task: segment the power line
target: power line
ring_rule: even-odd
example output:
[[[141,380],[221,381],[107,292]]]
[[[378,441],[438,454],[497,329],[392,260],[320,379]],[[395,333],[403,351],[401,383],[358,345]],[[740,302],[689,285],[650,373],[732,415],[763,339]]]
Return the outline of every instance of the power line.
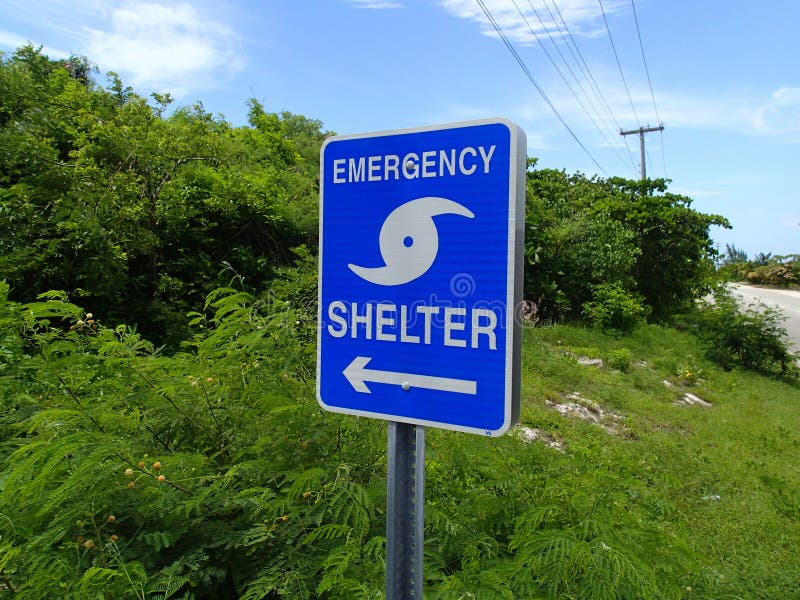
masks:
[[[636,122],[640,123],[627,83],[625,79],[619,58],[613,39],[603,5],[602,0],[598,0],[605,25],[614,55],[618,66],[619,72],[631,106]]]
[[[560,28],[558,28],[574,60],[576,51],[579,60],[575,59],[578,65],[585,78],[591,82],[593,89],[601,101],[601,103],[607,113],[611,118],[618,130],[622,129],[600,88],[580,49],[555,0],[551,0],[561,23],[569,38],[573,45],[567,43]],[[623,137],[624,142],[629,155],[633,156],[631,149],[627,142],[627,138]],[[547,3],[548,2],[544,2],[552,19],[555,22],[554,16]],[[572,50],[573,46],[575,51]]]
[[[660,123],[662,122],[659,115],[653,90],[652,83],[645,55],[639,23],[634,0],[631,0],[631,4],[632,8],[643,61],[655,113],[657,121]],[[661,139],[662,159],[662,164],[664,173],[666,178],[666,170],[663,137],[663,130],[658,131]]]
[[[635,108],[623,71],[610,29],[602,0],[598,0],[605,25],[622,81],[636,121],[641,123]],[[640,136],[641,150],[641,171],[642,179],[644,179],[646,171],[645,163],[648,158],[645,154],[644,139],[644,133],[651,131],[656,131],[663,132],[664,127],[659,118],[659,126],[655,128],[645,127],[640,126],[638,132]],[[638,18],[636,18],[637,33],[638,32],[643,59],[644,57],[643,45],[641,41],[641,35],[638,26]],[[624,132],[620,129],[620,135],[624,136],[637,131]],[[655,99],[652,90],[652,86],[650,84],[651,94],[655,108]],[[650,82],[649,72],[645,62],[645,67],[648,78],[648,82]],[[662,160],[664,156],[663,149],[663,134],[662,137]],[[634,7],[634,16],[636,17],[635,6]],[[658,119],[657,108],[656,110],[656,115]]]
[[[587,116],[592,122],[621,161],[625,164],[625,159],[616,147],[613,141],[616,133],[603,118],[589,95],[567,60],[543,19],[531,0],[528,0],[528,4],[545,32],[554,48],[597,117],[597,121],[590,115],[577,96],[560,70],[550,56],[533,30],[522,12],[517,8],[524,20],[555,68],[582,108]],[[606,127],[606,131],[612,133],[609,138],[601,129],[597,122]],[[548,6],[552,24],[558,26]],[[635,171],[636,167],[635,162],[631,159],[629,151],[628,158]],[[562,32],[562,40],[564,39]]]
[[[657,121],[661,122],[656,103],[651,80],[645,54],[636,10],[634,0],[631,0],[636,29],[642,56],[644,66],[647,78],[652,101]]]
[[[663,134],[663,130],[659,132],[661,149],[662,169],[665,180],[667,177],[665,157],[664,143]]]
[[[614,145],[613,138],[609,138],[607,134],[603,132],[596,120],[592,116],[555,61],[531,25],[523,11],[520,8],[516,0],[512,0],[515,7],[551,64],[576,100],[586,116],[624,164],[624,159]],[[542,27],[555,45],[552,37],[538,12],[530,1],[528,2]],[[580,84],[566,61],[556,45],[556,49],[580,87]],[[595,112],[599,116],[596,109],[587,95],[587,99]],[[581,88],[585,96],[586,92]]]
[[[539,93],[561,123],[567,130],[576,142],[597,167],[602,172],[608,177],[608,174],[589,151],[565,121],[555,107],[543,90],[536,81],[527,66],[508,39],[485,4],[483,0],[476,0],[486,17],[502,40],[505,45],[529,80]]]

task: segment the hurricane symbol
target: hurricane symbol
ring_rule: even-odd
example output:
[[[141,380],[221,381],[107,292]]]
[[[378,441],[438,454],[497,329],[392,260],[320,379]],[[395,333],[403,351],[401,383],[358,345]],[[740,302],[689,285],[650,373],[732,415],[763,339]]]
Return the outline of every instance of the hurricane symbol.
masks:
[[[441,197],[423,197],[408,202],[394,209],[386,218],[381,228],[379,236],[379,247],[385,266],[375,267],[365,267],[352,264],[348,264],[349,269],[362,279],[378,285],[389,286],[405,284],[418,278],[429,270],[436,258],[438,251],[438,231],[432,217],[445,214],[452,214],[473,218],[474,214],[461,204]]]

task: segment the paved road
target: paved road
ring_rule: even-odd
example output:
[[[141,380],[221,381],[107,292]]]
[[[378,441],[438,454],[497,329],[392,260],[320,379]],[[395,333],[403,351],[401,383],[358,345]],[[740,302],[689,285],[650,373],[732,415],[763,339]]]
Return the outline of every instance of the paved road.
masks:
[[[787,319],[782,323],[796,349],[800,352],[800,290],[792,290],[756,287],[748,285],[732,284],[733,292],[742,298],[746,303],[759,302],[780,308]]]

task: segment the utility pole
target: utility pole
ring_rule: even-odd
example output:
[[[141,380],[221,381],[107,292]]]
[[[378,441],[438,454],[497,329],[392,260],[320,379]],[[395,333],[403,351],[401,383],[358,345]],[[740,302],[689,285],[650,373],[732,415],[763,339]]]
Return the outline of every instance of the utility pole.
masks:
[[[620,130],[620,135],[623,136],[635,134],[639,133],[640,143],[641,167],[641,180],[646,180],[645,149],[644,134],[649,132],[662,131],[665,129],[663,123],[656,127],[651,127],[649,126],[627,131]]]

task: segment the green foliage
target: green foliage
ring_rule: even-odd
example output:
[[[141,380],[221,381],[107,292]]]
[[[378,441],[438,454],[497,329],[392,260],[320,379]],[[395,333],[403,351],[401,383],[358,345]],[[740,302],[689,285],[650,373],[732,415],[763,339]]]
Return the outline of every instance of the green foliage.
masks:
[[[792,353],[786,331],[781,325],[784,318],[780,310],[761,303],[751,304],[743,308],[732,292],[723,286],[713,293],[713,301],[704,305],[688,317],[697,329],[697,333],[708,345],[707,355],[715,362],[725,368],[743,367],[760,373],[786,376],[799,374],[794,362],[799,358]]]
[[[0,296],[2,436],[0,451],[0,514],[7,523],[0,538],[0,573],[21,598],[106,596],[118,598],[378,598],[384,585],[385,427],[379,422],[322,413],[312,397],[313,355],[303,320],[305,308],[291,303],[307,296],[313,259],[306,254],[296,274],[264,300],[230,288],[217,289],[191,320],[194,335],[184,352],[165,357],[128,326],[107,328],[56,291],[24,305]],[[428,462],[426,595],[447,598],[474,592],[489,597],[561,597],[645,597],[661,586],[662,570],[648,560],[657,555],[680,569],[683,559],[670,554],[671,543],[657,527],[630,517],[617,502],[592,509],[598,495],[617,495],[625,472],[608,469],[600,480],[582,467],[556,488],[548,483],[566,464],[538,445],[520,453],[520,442],[513,434],[497,440],[431,431]],[[604,462],[597,447],[586,449],[581,460],[596,466]],[[622,544],[621,534],[638,543]]]
[[[718,274],[723,281],[739,281],[743,279],[744,275],[747,271],[748,256],[746,252],[732,244],[726,244],[725,251],[720,255],[717,270]]]
[[[586,302],[592,299],[592,288],[599,284],[615,284],[640,295],[655,320],[664,320],[690,306],[691,301],[706,290],[714,277],[713,258],[715,253],[709,233],[710,225],[729,226],[721,216],[704,214],[691,209],[691,199],[667,192],[665,180],[630,181],[618,178],[587,178],[580,174],[569,176],[562,171],[544,169],[529,171],[526,216],[526,296],[538,302],[540,314],[550,320],[577,313]]]
[[[609,367],[620,371],[626,373],[631,370],[633,358],[631,351],[626,348],[613,349],[608,353],[606,362]]]
[[[537,303],[540,317],[552,321],[566,315],[579,313],[580,307],[592,297],[592,286],[603,283],[618,283],[626,287],[633,286],[632,272],[639,252],[633,232],[618,221],[592,212],[591,204],[602,189],[599,181],[579,175],[567,176],[564,172],[549,170],[537,170],[528,173],[528,188],[526,208],[526,242],[525,295]]]
[[[771,264],[757,267],[752,270],[748,270],[745,276],[748,282],[755,284],[768,285],[784,287],[797,286],[800,282],[800,262],[796,261],[795,262],[786,264]]]
[[[748,260],[747,254],[739,250],[735,246],[727,245],[726,250],[718,267],[718,273],[723,281],[746,281],[752,284],[791,287],[800,285],[800,255],[794,254],[774,256],[770,253],[760,253],[752,260]]]
[[[183,352],[165,357],[131,327],[106,328],[56,291],[24,305],[7,300],[7,286],[0,290],[0,576],[19,598],[381,598],[384,574],[385,426],[379,422],[321,412],[313,397],[313,355],[300,309],[290,303],[306,294],[314,260],[307,256],[286,286],[261,299],[231,288],[216,290],[192,319],[193,336]],[[739,390],[700,358],[697,344],[654,326],[642,326],[628,339],[563,326],[526,331],[523,421],[561,439],[562,452],[512,433],[496,440],[430,429],[426,465],[426,598],[679,598],[689,584],[704,598],[723,597],[752,574],[783,558],[766,529],[718,532],[702,521],[708,507],[699,498],[712,492],[728,499],[737,492],[761,526],[785,531],[784,548],[792,548],[794,474],[764,467],[755,469],[768,504],[748,505],[736,470],[731,485],[705,443],[714,427],[672,405],[664,377],[681,386],[681,364],[704,374],[693,382],[695,393],[706,396],[710,389]],[[543,402],[587,387],[594,402],[626,415],[623,436],[560,416]],[[757,446],[780,449],[780,464],[793,464],[791,434],[772,435],[765,429]],[[562,352],[593,348],[617,370],[581,366]],[[716,543],[733,547],[753,544],[759,558],[709,555]],[[797,582],[790,569],[774,582],[775,591],[791,589]],[[764,390],[780,415],[781,389]],[[724,410],[726,393],[718,392],[712,410]],[[742,398],[750,398],[763,380],[741,390]],[[741,427],[730,425],[723,436],[743,435]],[[696,441],[686,432],[707,426]],[[729,443],[718,454],[732,462]],[[686,456],[683,447],[703,443]],[[732,407],[725,420],[743,411]],[[673,427],[676,439],[664,436]]]
[[[583,313],[588,322],[602,330],[629,333],[638,325],[643,323],[648,312],[641,298],[627,292],[617,284],[599,284],[593,288],[593,299],[583,305]]]
[[[274,311],[245,293],[223,289],[210,296],[203,314],[195,315],[192,351],[165,358],[127,326],[107,329],[57,293],[21,306],[0,297],[2,333],[1,397],[3,409],[0,490],[0,513],[8,524],[0,540],[0,571],[22,598],[81,598],[91,595],[120,598],[194,597],[199,598],[261,597],[268,593],[291,598],[312,597],[326,589],[334,597],[346,597],[355,585],[374,597],[382,579],[376,555],[382,548],[375,495],[369,488],[381,462],[374,423],[321,414],[308,387],[308,353],[289,351],[302,346],[294,327],[294,310]]]
[[[747,252],[742,249],[737,248],[734,244],[726,244],[726,249],[722,257],[723,264],[734,264],[748,261],[748,257]]]
[[[716,254],[709,232],[711,226],[730,227],[728,221],[721,216],[701,213],[691,208],[692,199],[667,192],[665,180],[650,180],[635,182],[613,178],[606,182],[612,193],[595,204],[595,210],[618,219],[634,231],[641,253],[637,259],[633,275],[636,282],[636,289],[643,297],[646,304],[651,307],[651,316],[657,320],[664,320],[690,306],[694,299],[706,292],[715,281],[713,259]]]
[[[313,257],[317,242],[318,155],[325,134],[320,122],[286,112],[270,113],[256,99],[249,102],[248,126],[236,127],[206,112],[201,103],[168,111],[172,100],[168,94],[152,94],[150,101],[136,94],[111,72],[105,89],[94,82],[88,60],[52,61],[29,45],[0,60],[0,278],[9,282],[13,299],[31,302],[39,292],[52,288],[63,289],[110,324],[134,323],[145,337],[174,352],[190,334],[185,314],[200,308],[206,295],[216,288],[233,285],[254,295],[273,285],[297,259],[288,249],[304,245]],[[570,175],[560,171],[532,169],[527,180],[525,295],[535,304],[539,321],[552,322],[568,316],[579,317],[598,284],[616,285],[643,298],[653,318],[660,320],[685,307],[707,286],[713,252],[708,233],[709,225],[727,225],[723,218],[692,211],[690,199],[668,193],[663,180],[641,182]]]
[[[675,371],[675,375],[681,384],[689,387],[697,385],[703,381],[704,370],[697,363],[693,361],[693,357],[689,355],[686,362],[681,363]]]
[[[126,88],[114,73],[107,89],[96,86],[87,75],[90,71],[87,60],[75,58],[65,63],[51,61],[30,46],[0,60],[0,278],[9,281],[13,298],[31,302],[40,291],[59,287],[103,315],[107,323],[135,322],[145,335],[174,349],[189,335],[184,313],[199,307],[210,290],[228,284],[234,274],[250,293],[263,288],[277,269],[293,260],[287,248],[303,243],[316,244],[317,154],[324,135],[319,122],[288,113],[269,114],[256,101],[251,101],[251,126],[235,128],[205,111],[201,103],[166,114],[171,97],[154,93],[152,105]]]

